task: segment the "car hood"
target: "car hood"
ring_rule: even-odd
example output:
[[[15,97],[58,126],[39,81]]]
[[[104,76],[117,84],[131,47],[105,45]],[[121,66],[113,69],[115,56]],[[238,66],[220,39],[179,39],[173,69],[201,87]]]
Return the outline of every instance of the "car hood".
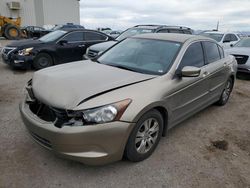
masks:
[[[38,40],[28,39],[23,39],[25,40],[21,40],[13,42],[6,46],[9,47],[19,47],[17,48],[31,47],[42,44],[44,42],[42,42]]]
[[[56,66],[35,72],[32,81],[32,86],[35,97],[42,102],[48,105],[56,108],[67,109],[73,109],[83,101],[89,98],[129,85],[133,84],[150,79],[156,77],[155,75],[151,75],[143,74],[121,69],[114,67],[97,63],[88,60],[86,61],[82,61],[61,65]]]
[[[113,45],[117,43],[117,41],[107,41],[109,42],[105,42],[97,44],[91,46],[90,49],[93,50],[100,52],[102,52],[109,48]]]
[[[248,47],[233,47],[225,50],[226,54],[231,55],[229,54],[233,54],[238,55],[236,54],[241,55],[248,55],[249,57],[250,53],[250,48]]]

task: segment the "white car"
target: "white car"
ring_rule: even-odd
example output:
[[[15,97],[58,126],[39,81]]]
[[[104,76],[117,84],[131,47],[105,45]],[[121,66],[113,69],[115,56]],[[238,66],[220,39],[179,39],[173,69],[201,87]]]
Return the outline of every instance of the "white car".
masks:
[[[238,72],[241,72],[250,74],[250,58],[249,60],[250,52],[250,38],[248,37],[242,39],[232,47],[228,49],[225,50],[225,52],[227,55],[231,55],[235,56],[236,59],[238,64]]]
[[[224,48],[231,48],[229,47],[237,43],[240,39],[240,37],[235,33],[225,33],[216,31],[212,31],[210,32],[205,32],[200,35],[202,35],[208,37],[209,37],[215,40]]]

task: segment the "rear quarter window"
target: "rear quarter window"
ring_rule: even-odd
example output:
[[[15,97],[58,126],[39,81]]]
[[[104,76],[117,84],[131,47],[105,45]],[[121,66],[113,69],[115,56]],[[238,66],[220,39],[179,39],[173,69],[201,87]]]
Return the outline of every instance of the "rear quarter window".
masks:
[[[207,63],[212,63],[216,61],[221,59],[220,53],[218,47],[218,45],[217,44],[213,42],[210,42],[206,41],[208,42],[203,42],[203,43],[205,50],[206,57],[207,61]]]

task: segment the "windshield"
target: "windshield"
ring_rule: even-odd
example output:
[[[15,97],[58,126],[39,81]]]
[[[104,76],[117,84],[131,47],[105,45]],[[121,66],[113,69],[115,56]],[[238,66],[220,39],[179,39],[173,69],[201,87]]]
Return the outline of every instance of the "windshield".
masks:
[[[202,36],[205,36],[213,39],[217,41],[218,42],[220,42],[223,36],[223,34],[213,33],[203,33]]]
[[[66,33],[66,31],[58,30],[56,31],[54,31],[47,34],[40,38],[39,39],[40,41],[45,42],[50,42],[54,41],[58,39]]]
[[[250,38],[245,38],[241,39],[237,44],[236,42],[235,47],[250,47]]]
[[[133,36],[137,34],[148,33],[152,33],[153,31],[153,29],[137,28],[132,28],[130,29],[129,29],[124,32],[119,36],[115,39],[119,41],[120,41],[126,38]]]
[[[146,74],[161,75],[167,72],[169,69],[181,46],[181,43],[166,41],[147,39],[132,38],[128,38],[123,41],[119,43],[98,58],[98,62],[104,64],[114,66],[116,67]]]

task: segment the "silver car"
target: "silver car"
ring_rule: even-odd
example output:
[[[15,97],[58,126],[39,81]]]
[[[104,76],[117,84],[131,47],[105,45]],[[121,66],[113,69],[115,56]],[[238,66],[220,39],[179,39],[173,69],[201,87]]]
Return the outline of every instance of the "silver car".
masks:
[[[159,142],[161,137],[165,135],[168,130],[190,116],[212,104],[224,105],[228,100],[234,84],[237,63],[233,56],[224,56],[224,50],[213,40],[205,37],[180,34],[143,34],[123,40],[101,55],[95,62],[88,60],[52,67],[35,72],[32,80],[27,83],[27,95],[20,105],[21,114],[28,131],[34,140],[46,148],[61,156],[92,165],[104,164],[119,160],[124,156],[131,161],[141,161],[147,158],[152,154]]]
[[[237,43],[229,49],[225,50],[226,54],[232,55],[235,56],[236,59],[238,64],[238,72],[248,73],[249,75],[250,71],[250,38],[243,38]]]

